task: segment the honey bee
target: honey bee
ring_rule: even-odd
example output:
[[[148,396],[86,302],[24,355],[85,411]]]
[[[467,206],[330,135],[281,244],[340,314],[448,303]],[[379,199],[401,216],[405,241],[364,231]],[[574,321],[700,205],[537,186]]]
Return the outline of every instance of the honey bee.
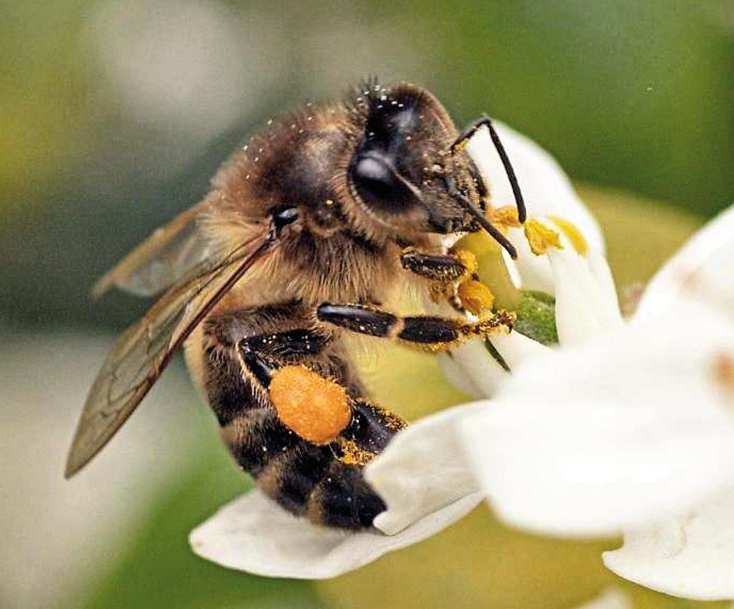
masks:
[[[406,424],[399,416],[369,401],[346,343],[346,335],[367,335],[438,351],[511,325],[512,317],[500,312],[476,320],[431,315],[401,316],[381,308],[395,292],[411,286],[426,294],[429,286],[453,284],[470,272],[464,260],[448,251],[447,238],[484,229],[514,256],[513,247],[488,219],[489,193],[462,145],[480,126],[487,125],[512,185],[521,222],[525,215],[522,195],[510,163],[489,118],[480,119],[460,134],[443,106],[431,92],[406,82],[384,87],[371,80],[351,91],[342,101],[306,107],[270,124],[220,168],[205,199],[151,235],[97,283],[93,292],[98,296],[114,286],[146,297],[164,292],[146,314],[119,337],[93,384],[80,417],[66,465],[68,478],[93,458],[127,420],[182,345],[191,375],[219,421],[223,438],[240,467],[251,474],[260,488],[285,509],[319,524],[348,529],[368,528],[386,505],[362,477],[362,468]]]

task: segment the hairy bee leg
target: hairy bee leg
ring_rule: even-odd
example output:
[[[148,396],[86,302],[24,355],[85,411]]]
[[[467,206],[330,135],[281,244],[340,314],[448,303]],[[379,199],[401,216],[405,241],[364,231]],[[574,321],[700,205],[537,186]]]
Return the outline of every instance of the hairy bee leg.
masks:
[[[344,398],[348,403],[351,414],[349,421],[334,438],[339,446],[342,440],[353,441],[358,448],[370,454],[365,457],[371,457],[383,450],[395,432],[406,426],[405,421],[397,415],[370,402],[359,396],[351,398],[347,388],[331,378],[321,377],[325,382],[342,388]],[[243,362],[265,389],[270,389],[274,378],[287,364],[275,363],[249,348],[246,341],[242,341],[239,346]],[[297,392],[302,395],[310,391],[320,391],[319,385],[307,384],[298,385]],[[290,376],[298,371],[289,370]],[[318,374],[309,371],[303,374]],[[277,411],[279,405],[275,404]],[[271,391],[271,401],[273,396]]]
[[[329,444],[316,444],[301,437],[281,420],[278,406],[271,391],[270,398],[273,403],[268,428],[281,430],[275,433],[276,443],[283,443],[282,454],[263,467],[257,477],[259,485],[283,507],[296,514],[306,514],[313,522],[351,529],[371,526],[373,519],[387,507],[362,478],[361,468],[383,450],[394,434],[405,426],[402,419],[360,398],[351,401],[351,413],[349,422]],[[245,340],[240,345],[243,361],[250,371],[266,389],[271,388],[278,371],[289,364],[282,362],[277,363],[250,348]],[[297,444],[285,444],[282,430],[287,430],[286,437]],[[278,447],[266,446],[270,452],[274,447],[277,455]],[[304,387],[299,385],[299,391],[303,396]],[[327,380],[336,384],[332,378]]]
[[[442,255],[438,254],[425,254],[413,249],[407,249],[401,255],[401,263],[402,267],[412,273],[430,280],[441,283],[450,283],[458,280],[465,276],[469,271],[467,267],[457,256],[449,254]]]
[[[463,341],[476,336],[482,336],[509,331],[514,321],[514,316],[510,313],[502,311],[488,318],[475,323],[468,323],[458,320],[436,316],[419,316],[401,317],[369,306],[354,304],[334,304],[324,303],[317,308],[317,316],[319,320],[360,334],[391,339],[398,339],[434,351],[448,350]]]
[[[385,504],[362,477],[361,469],[368,460],[381,450],[405,423],[393,414],[370,403],[361,397],[361,388],[346,358],[334,343],[328,328],[314,327],[313,315],[293,303],[251,309],[212,318],[205,327],[208,342],[205,384],[210,403],[222,426],[222,435],[237,463],[254,477],[260,489],[287,510],[319,524],[351,529],[370,527],[374,517],[385,509]],[[351,419],[335,441],[328,444],[315,444],[304,439],[280,421],[269,389],[279,369],[301,365],[344,388],[352,404]],[[286,323],[288,330],[280,330]]]

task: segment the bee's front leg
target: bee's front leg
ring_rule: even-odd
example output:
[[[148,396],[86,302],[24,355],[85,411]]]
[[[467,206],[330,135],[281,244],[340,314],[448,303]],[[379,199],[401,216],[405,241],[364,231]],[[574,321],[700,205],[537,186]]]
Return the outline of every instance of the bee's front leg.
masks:
[[[438,283],[446,284],[460,281],[475,271],[475,263],[463,251],[456,254],[430,254],[422,253],[414,248],[410,247],[403,250],[401,254],[401,264],[404,269],[419,276]]]
[[[426,279],[430,280],[429,293],[434,302],[447,302],[456,310],[462,312],[468,311],[478,316],[491,309],[494,301],[491,291],[479,281],[477,260],[470,251],[461,249],[449,254],[424,254],[413,248],[406,248],[401,255],[401,263],[404,269]]]

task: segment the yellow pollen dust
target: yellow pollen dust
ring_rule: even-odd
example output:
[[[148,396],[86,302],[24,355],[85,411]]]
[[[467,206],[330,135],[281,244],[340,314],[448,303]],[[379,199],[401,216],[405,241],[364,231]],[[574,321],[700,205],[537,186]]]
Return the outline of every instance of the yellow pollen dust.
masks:
[[[554,216],[549,216],[558,227],[567,237],[578,254],[585,257],[589,250],[589,245],[582,233],[575,224],[570,221],[560,217]]]
[[[315,444],[326,444],[334,440],[351,421],[351,410],[346,391],[338,384],[321,376],[304,366],[293,365],[283,367],[275,372],[269,388],[270,399],[277,412],[280,421],[300,437]]]
[[[495,298],[493,293],[487,286],[480,282],[475,280],[469,280],[460,284],[457,291],[461,303],[464,308],[475,315],[479,315],[486,311],[490,311],[494,304]]]
[[[489,219],[494,226],[504,232],[510,228],[518,228],[522,226],[519,220],[516,206],[502,206],[489,211]]]
[[[469,142],[471,138],[469,138],[461,141],[453,147],[454,152],[463,152],[468,145]]]
[[[355,465],[361,467],[367,464],[374,458],[375,454],[359,447],[353,440],[345,440],[343,439],[338,443],[343,453],[339,460],[348,465]]]
[[[532,253],[539,256],[545,254],[552,247],[559,249],[563,249],[559,233],[543,224],[542,222],[536,219],[531,219],[526,221],[524,228],[524,232],[529,244]]]
[[[465,267],[467,276],[471,276],[478,271],[478,262],[474,253],[466,249],[459,249],[454,252],[454,255],[459,262]]]

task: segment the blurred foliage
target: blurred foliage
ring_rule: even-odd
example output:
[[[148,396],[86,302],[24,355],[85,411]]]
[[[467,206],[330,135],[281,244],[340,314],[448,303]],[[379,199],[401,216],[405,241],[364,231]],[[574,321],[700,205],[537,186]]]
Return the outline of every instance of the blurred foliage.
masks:
[[[93,307],[86,295],[91,282],[151,230],[204,195],[210,177],[226,156],[273,113],[294,107],[306,97],[333,97],[367,74],[412,80],[433,89],[461,125],[485,111],[513,125],[549,149],[575,179],[673,202],[667,206],[597,188],[580,189],[607,230],[610,260],[620,288],[646,279],[700,220],[730,203],[734,177],[731,167],[734,137],[734,2],[712,0],[504,1],[496,0],[429,3],[416,0],[351,2],[182,0],[53,0],[41,3],[0,0],[0,323],[6,325],[120,327],[141,312],[145,304],[119,294]],[[229,572],[192,556],[185,541],[189,529],[240,489],[243,482],[203,424],[200,465],[161,490],[157,505],[128,546],[112,557],[114,572],[65,606],[95,608],[144,607],[224,608],[317,607],[323,602],[338,609],[435,607],[560,608],[585,600],[616,579],[601,567],[599,552],[610,543],[559,542],[509,531],[481,510],[437,537],[345,577],[316,584],[270,580]],[[423,354],[388,351],[389,377],[376,370],[372,377],[379,399],[413,418],[464,399],[439,379],[435,363]],[[699,606],[623,584],[634,595],[637,609]],[[242,104],[225,120],[220,102],[227,96]],[[217,58],[237,57],[242,66],[222,73]],[[226,39],[230,45],[212,60],[211,47]],[[187,91],[177,86],[199,75]]]

